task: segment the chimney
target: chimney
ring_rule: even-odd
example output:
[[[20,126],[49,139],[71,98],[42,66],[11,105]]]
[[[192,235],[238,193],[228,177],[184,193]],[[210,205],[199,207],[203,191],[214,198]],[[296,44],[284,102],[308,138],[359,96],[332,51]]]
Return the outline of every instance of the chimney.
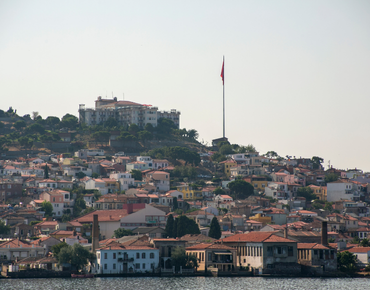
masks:
[[[129,214],[133,213],[133,204],[132,203],[128,203],[127,206],[127,213]]]
[[[327,229],[327,221],[323,221],[322,223],[321,238],[321,244],[325,246],[329,245],[328,244]]]
[[[284,229],[284,238],[288,238],[288,229],[286,226]]]
[[[96,250],[99,246],[99,229],[98,216],[99,215],[95,214],[93,216],[92,234],[92,251],[94,254]]]

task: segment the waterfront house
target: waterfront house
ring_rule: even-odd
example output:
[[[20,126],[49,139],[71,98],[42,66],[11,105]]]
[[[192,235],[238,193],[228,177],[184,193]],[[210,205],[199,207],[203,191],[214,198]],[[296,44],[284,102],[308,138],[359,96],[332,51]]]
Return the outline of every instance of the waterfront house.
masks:
[[[210,267],[218,269],[218,271],[227,272],[233,272],[236,268],[236,249],[227,245],[219,244],[206,243],[202,243],[186,248],[186,255],[194,255],[198,260],[198,266],[197,271],[206,271]]]
[[[248,266],[258,270],[260,274],[273,273],[300,273],[301,269],[297,259],[297,242],[288,238],[275,235],[275,232],[251,232],[247,234],[238,234],[227,237],[221,240],[223,244],[235,248],[237,251],[236,265],[245,267]]]
[[[96,272],[102,274],[136,273],[151,272],[158,268],[159,262],[159,250],[156,248],[145,246],[126,246],[116,242],[111,242],[96,250],[97,262]]]

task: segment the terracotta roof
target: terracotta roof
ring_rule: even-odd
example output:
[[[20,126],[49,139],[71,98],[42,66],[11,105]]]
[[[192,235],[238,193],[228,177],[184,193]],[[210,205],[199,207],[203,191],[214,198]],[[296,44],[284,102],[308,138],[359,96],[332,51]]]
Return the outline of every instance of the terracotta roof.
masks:
[[[251,233],[243,234],[238,234],[231,236],[222,239],[223,242],[295,242],[295,241],[276,236],[273,234],[276,232],[249,232]]]
[[[9,245],[9,248],[20,248],[20,247],[24,248],[28,247],[32,247],[32,245],[30,243],[22,241],[17,239],[12,239],[14,240],[7,241],[1,244],[0,247],[1,248],[8,248]]]
[[[297,249],[329,249],[329,247],[327,247],[321,244],[313,243],[298,243],[297,245]]]
[[[346,251],[353,253],[365,253],[370,252],[370,247],[356,247],[352,248]]]
[[[118,221],[123,217],[127,216],[128,214],[126,209],[121,209],[119,210],[97,210],[80,217],[73,220],[73,222],[86,223],[92,223],[93,221],[93,215],[97,214],[99,222],[105,221],[103,222],[112,221]]]
[[[221,244],[203,243],[188,247],[187,246],[186,250],[201,250],[205,249],[228,250],[233,250],[235,251],[237,249]]]

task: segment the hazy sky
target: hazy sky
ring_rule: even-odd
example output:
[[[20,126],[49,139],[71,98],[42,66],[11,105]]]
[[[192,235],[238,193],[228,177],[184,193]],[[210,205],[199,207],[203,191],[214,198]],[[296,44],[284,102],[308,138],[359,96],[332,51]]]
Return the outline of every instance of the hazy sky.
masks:
[[[370,1],[340,0],[278,1],[274,0],[236,1],[139,1],[30,1],[0,0],[0,109],[7,110],[11,105],[20,116],[37,110],[42,117],[53,116],[61,117],[68,112],[77,116],[79,103],[93,108],[97,96],[122,99],[157,106],[162,110],[176,109],[181,111],[180,127],[199,130],[200,141],[208,142],[222,136],[222,82],[220,76],[223,55],[225,55],[226,135],[232,143],[243,145],[253,144],[261,154],[274,149],[281,157],[286,155],[307,157],[320,156],[335,167],[344,169],[357,167],[370,172],[369,142],[370,82]]]

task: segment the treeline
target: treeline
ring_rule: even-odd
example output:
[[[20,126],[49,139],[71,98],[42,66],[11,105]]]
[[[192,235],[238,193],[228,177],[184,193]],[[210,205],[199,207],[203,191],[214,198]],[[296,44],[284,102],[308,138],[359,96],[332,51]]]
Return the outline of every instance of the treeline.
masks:
[[[190,164],[192,164],[196,166],[200,164],[201,159],[198,153],[187,148],[185,147],[175,146],[173,147],[165,147],[153,149],[146,153],[144,153],[144,155],[148,155],[153,158],[160,159],[164,159],[162,158],[168,159],[172,161],[179,160],[183,160],[185,161],[185,165]]]

